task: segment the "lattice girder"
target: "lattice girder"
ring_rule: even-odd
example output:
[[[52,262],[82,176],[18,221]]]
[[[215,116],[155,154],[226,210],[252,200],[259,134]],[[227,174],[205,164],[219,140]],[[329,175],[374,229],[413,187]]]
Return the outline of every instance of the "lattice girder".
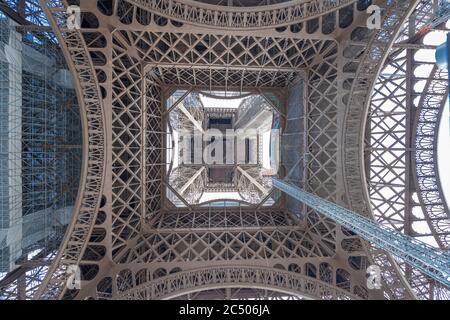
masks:
[[[308,259],[313,256],[333,257],[333,266],[351,274],[352,287],[347,289],[364,298],[377,293],[368,293],[365,289],[364,263],[358,270],[350,271],[348,259],[355,255],[370,258],[373,253],[377,262],[382,265],[388,281],[395,283],[384,287],[391,299],[409,297],[395,267],[384,254],[364,249],[363,243],[330,220],[312,211],[306,213],[306,230],[294,225],[284,229],[274,224],[263,227],[273,229],[247,230],[242,226],[236,230],[198,230],[153,230],[148,227],[162,215],[163,188],[162,183],[165,160],[165,129],[161,125],[165,86],[196,86],[206,88],[285,88],[300,71],[307,79],[306,102],[308,147],[311,157],[307,164],[306,189],[335,202],[345,203],[344,192],[336,186],[344,185],[349,199],[349,207],[363,214],[367,214],[366,207],[360,208],[366,198],[360,196],[364,186],[358,151],[360,146],[360,114],[351,114],[363,105],[366,97],[360,93],[365,89],[357,85],[372,83],[383,57],[383,46],[388,48],[405,18],[415,5],[404,7],[379,1],[374,2],[385,9],[383,31],[368,33],[368,38],[363,40],[367,48],[366,55],[346,57],[346,47],[351,45],[351,33],[366,22],[367,14],[353,0],[346,11],[354,17],[347,20],[334,17],[337,26],[325,35],[320,27],[310,32],[303,30],[294,35],[291,29],[281,32],[272,27],[249,36],[240,31],[224,33],[220,30],[178,28],[171,22],[166,26],[143,27],[129,15],[138,11],[115,0],[114,10],[107,16],[100,12],[94,1],[80,0],[82,11],[90,12],[98,23],[76,33],[84,35],[85,43],[78,43],[77,51],[67,52],[76,60],[80,58],[80,52],[88,53],[99,87],[92,92],[103,98],[105,120],[103,130],[107,132],[105,156],[107,161],[105,178],[98,178],[106,185],[97,197],[103,204],[92,232],[105,232],[106,237],[82,236],[88,248],[85,261],[80,253],[81,265],[85,266],[83,289],[76,298],[95,294],[95,287],[100,286],[115,274],[111,265],[123,268],[137,261],[164,263],[166,258],[174,256],[182,262],[193,257],[202,267],[212,259],[203,257],[206,251],[200,246],[213,245],[214,241],[225,248],[217,247],[211,257],[219,260],[244,265],[247,257],[264,260],[269,253],[262,250],[251,250],[251,241],[259,241],[261,246],[267,246],[270,241],[278,246],[270,255],[279,259]],[[60,292],[50,291],[38,297],[57,298],[66,289],[59,287]],[[361,66],[358,70],[345,68],[347,63],[359,61]],[[227,242],[224,237],[237,244],[236,249],[226,248]],[[57,20],[53,27],[63,32],[63,21]],[[65,1],[59,7],[53,14],[64,12]],[[377,54],[364,61],[370,50]],[[81,73],[84,77],[90,73],[83,69]],[[66,292],[72,298],[78,292]],[[287,244],[294,238],[299,243]],[[337,147],[345,144],[345,152]],[[349,116],[342,116],[347,109]]]
[[[421,28],[432,19],[437,3],[432,1],[421,1],[417,8],[403,29],[390,55],[378,80],[373,94],[366,134],[371,136],[366,143],[370,147],[365,150],[370,159],[367,163],[369,190],[375,219],[385,225],[420,239],[426,239],[428,235],[434,237],[441,248],[447,248],[444,244],[448,235],[448,217],[439,185],[439,175],[436,165],[436,144],[438,116],[446,100],[447,80],[446,74],[436,67],[432,68],[430,75],[415,75],[416,65],[425,63],[416,60],[415,54],[419,49],[430,48],[422,43],[425,33],[420,33]],[[412,288],[420,299],[430,299],[448,295],[445,289],[416,270],[401,264],[402,269]],[[416,232],[416,226],[423,223],[428,224],[430,232]],[[421,93],[417,92],[416,86],[423,81],[425,85]],[[417,198],[413,197],[417,191]]]
[[[138,285],[133,281],[133,277],[128,276],[122,281],[119,280],[118,287],[121,292],[118,296],[119,299],[136,299],[141,300],[173,298],[182,295],[198,291],[219,288],[239,287],[248,288],[273,289],[287,294],[291,294],[312,299],[337,299],[341,300],[356,299],[360,299],[358,296],[350,294],[345,290],[322,281],[294,272],[289,272],[278,269],[273,269],[258,267],[241,267],[237,268],[229,267],[215,267],[206,269],[198,269],[186,272],[174,273],[168,276],[163,276],[159,279],[155,279],[145,282],[145,279],[139,278],[144,282]]]

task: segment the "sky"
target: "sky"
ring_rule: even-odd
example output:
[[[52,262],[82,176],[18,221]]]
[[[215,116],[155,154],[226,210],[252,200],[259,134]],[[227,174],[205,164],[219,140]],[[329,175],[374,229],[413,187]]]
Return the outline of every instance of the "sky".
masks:
[[[242,98],[234,99],[217,99],[208,97],[201,94],[200,95],[200,99],[202,102],[205,108],[211,107],[220,108],[230,108],[237,109],[242,101],[243,100]]]

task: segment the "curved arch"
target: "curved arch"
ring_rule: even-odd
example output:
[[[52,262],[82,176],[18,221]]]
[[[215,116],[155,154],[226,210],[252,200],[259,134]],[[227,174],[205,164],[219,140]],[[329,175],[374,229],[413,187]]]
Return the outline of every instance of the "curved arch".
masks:
[[[439,198],[439,180],[433,147],[434,142],[438,107],[442,102],[447,75],[440,75],[434,63],[423,58],[415,58],[422,47],[421,43],[426,34],[419,32],[420,28],[429,21],[433,5],[432,0],[424,0],[417,6],[416,11],[398,37],[397,42],[410,42],[414,44],[410,47],[392,49],[379,77],[372,98],[370,113],[367,122],[368,128],[366,135],[368,145],[365,164],[370,191],[369,199],[376,221],[386,226],[409,234],[414,237],[431,236],[426,240],[434,238],[440,246],[449,237],[443,233],[449,227],[443,202]],[[402,273],[419,299],[436,296],[436,286],[428,282],[427,277],[414,269],[409,269],[405,274],[406,264],[399,262]],[[423,65],[435,67],[422,72],[418,73],[416,67]],[[417,35],[411,38],[407,30],[413,26]],[[424,227],[423,232],[415,227],[416,223]],[[416,214],[421,205],[424,215]],[[411,196],[416,190],[418,194],[418,200]],[[425,199],[429,203],[423,204],[422,193]],[[429,212],[433,218],[429,218]]]
[[[282,292],[275,290],[254,288],[232,287],[228,287],[226,288],[217,288],[209,290],[204,290],[190,293],[172,298],[172,300],[236,300],[304,300],[308,300],[302,296],[294,295],[288,293]]]
[[[300,296],[311,299],[336,299],[347,300],[354,299],[359,300],[360,298],[344,290],[313,278],[297,273],[285,271],[278,269],[259,267],[222,267],[204,268],[176,273],[143,284],[121,293],[114,299],[141,299],[145,300],[164,299],[169,299],[190,293],[212,289],[232,287],[243,287],[259,289],[268,289],[292,295]]]
[[[305,294],[282,289],[277,287],[271,286],[263,286],[256,284],[248,284],[242,283],[244,284],[226,284],[218,286],[201,286],[193,288],[189,290],[182,290],[177,292],[173,295],[166,296],[161,300],[169,300],[178,298],[182,296],[201,292],[209,290],[214,290],[230,288],[238,288],[253,289],[268,290],[288,295],[300,297],[304,299],[311,300],[316,300],[319,298]]]
[[[254,204],[248,202],[244,200],[236,199],[229,199],[223,198],[225,199],[214,199],[202,202],[197,204],[196,206],[209,206],[210,204],[226,202],[231,202],[241,204],[245,206],[250,206]]]
[[[393,44],[402,30],[404,23],[420,2],[416,0],[408,3],[386,3],[381,29],[373,33],[367,45],[361,49],[361,56],[354,78],[345,80],[350,86],[349,93],[343,98],[347,108],[344,121],[343,138],[345,150],[342,154],[344,181],[349,207],[356,212],[374,219],[374,215],[370,203],[370,199],[366,181],[364,150],[365,142],[366,120],[368,115],[372,92],[377,78]],[[369,244],[364,244],[365,249],[370,255],[370,261],[382,266],[383,278],[391,282],[389,295],[393,298],[415,298],[414,293],[401,272],[397,263],[390,255],[379,251]],[[395,286],[403,289],[395,292]]]
[[[253,94],[255,93],[251,92],[240,94],[233,96],[226,96],[216,95],[216,94],[205,91],[200,90],[199,93],[209,98],[215,99],[228,100],[239,99],[243,99],[249,97]]]
[[[450,226],[450,220],[448,206],[442,190],[442,185],[440,180],[437,155],[437,147],[441,116],[448,96],[447,72],[435,65],[432,71],[424,89],[419,103],[414,126],[413,140],[415,144],[416,150],[415,154],[412,158],[413,165],[415,169],[413,172],[417,188],[419,201],[428,224],[433,233],[437,243],[442,248],[448,248],[450,244],[450,235],[448,234]]]
[[[105,171],[105,154],[104,149],[105,145],[104,124],[105,120],[102,105],[102,100],[94,66],[83,36],[79,30],[67,30],[63,34],[58,23],[65,14],[66,0],[61,3],[64,7],[57,11],[53,10],[56,6],[52,1],[38,0],[44,11],[58,39],[70,70],[73,75],[74,83],[80,107],[80,117],[82,121],[83,135],[83,156],[78,195],[72,213],[72,218],[57,254],[34,298],[39,299],[54,299],[61,298],[66,290],[65,282],[68,276],[66,272],[69,265],[78,265],[88,244],[89,237],[95,224],[96,218],[100,203]]]
[[[200,26],[207,25],[212,28],[227,29],[257,29],[278,27],[300,22],[327,14],[356,2],[355,0],[312,0],[290,1],[277,4],[262,6],[246,7],[221,6],[186,0],[173,0],[165,1],[143,0],[126,0],[130,3],[142,9],[152,11],[163,17]]]

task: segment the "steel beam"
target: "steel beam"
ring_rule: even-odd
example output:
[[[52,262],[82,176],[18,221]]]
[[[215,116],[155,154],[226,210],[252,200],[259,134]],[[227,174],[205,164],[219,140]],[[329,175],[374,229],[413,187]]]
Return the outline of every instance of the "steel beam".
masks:
[[[264,194],[267,193],[266,187],[265,189],[264,186],[263,186],[254,178],[239,166],[237,168],[240,173],[241,171],[241,175],[242,174],[254,185]]]
[[[192,115],[185,107],[182,102],[181,104],[179,104],[177,108],[182,112],[185,114],[185,115],[200,132],[205,133],[205,132],[202,126]]]
[[[205,167],[203,166],[183,185],[179,192],[180,195],[182,196],[184,193],[191,185],[202,173],[205,169]]]
[[[274,178],[273,183],[274,187],[296,199],[348,229],[354,232],[377,247],[390,253],[398,258],[402,259],[408,264],[420,270],[432,278],[450,287],[450,254],[441,250],[436,249],[424,243],[413,238],[382,226],[367,218],[303,190],[293,184]]]

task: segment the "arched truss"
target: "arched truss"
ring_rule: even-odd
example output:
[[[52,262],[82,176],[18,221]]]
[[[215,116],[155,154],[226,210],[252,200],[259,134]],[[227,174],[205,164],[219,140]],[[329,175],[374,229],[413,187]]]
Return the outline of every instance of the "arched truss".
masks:
[[[246,202],[254,204],[260,203],[269,193],[272,188],[271,183],[271,177],[264,177],[262,174],[262,169],[259,167],[253,167],[247,169],[243,168],[239,168],[236,172],[236,180],[237,189],[242,198]]]
[[[363,154],[364,146],[364,137],[366,115],[370,101],[370,95],[375,84],[376,79],[391,47],[401,30],[404,21],[416,7],[419,1],[413,1],[408,3],[385,4],[385,14],[381,25],[381,29],[371,34],[364,28],[355,29],[350,37],[352,44],[348,46],[344,55],[347,59],[344,69],[356,71],[354,75],[345,78],[343,88],[344,92],[343,99],[347,106],[344,125],[342,146],[343,144],[345,151],[342,155],[342,161],[344,177],[344,184],[349,208],[363,215],[374,217],[369,205],[369,200],[365,185],[364,158]],[[404,278],[398,276],[399,271],[396,262],[388,255],[368,244],[363,244],[371,254],[371,263],[381,266],[383,282],[390,287],[390,292],[385,292],[385,297],[410,298],[414,296],[409,287],[405,282]]]
[[[79,192],[73,211],[72,221],[67,229],[65,237],[53,262],[48,271],[45,279],[37,294],[45,298],[47,293],[51,291],[51,296],[58,296],[62,291],[67,278],[66,270],[71,265],[77,265],[80,261],[93,227],[100,204],[104,182],[105,166],[105,135],[103,130],[105,122],[100,91],[94,67],[82,34],[78,30],[62,32],[55,30],[70,70],[75,77],[77,95],[80,108],[80,114],[83,130],[83,160]],[[48,3],[53,6],[58,3]]]
[[[237,92],[233,94],[227,93],[229,94],[228,96],[215,92],[200,91],[199,93],[207,97],[214,99],[228,100],[228,99],[232,100],[233,99],[244,99],[250,97],[252,94],[252,92],[245,93],[241,93]]]
[[[199,123],[199,125],[203,125],[205,115],[204,111],[204,107],[201,101],[197,92],[192,92],[185,97],[181,103],[183,108],[191,115],[193,119]],[[175,108],[170,114],[170,124],[175,130],[191,132],[196,128],[191,120],[187,116],[187,115],[178,108]]]
[[[306,300],[302,297],[297,295],[288,294],[283,292],[265,289],[248,288],[240,287],[228,287],[226,288],[222,288],[206,290],[200,291],[179,296],[171,299],[174,300],[244,300]]]
[[[382,267],[384,297],[401,299],[413,297],[390,257],[364,244],[358,237],[311,210],[305,211],[301,229],[296,221],[279,230],[277,218],[262,230],[250,224],[256,211],[226,209],[240,224],[230,230],[226,221],[231,216],[201,213],[203,223],[189,229],[156,229],[152,227],[168,214],[162,210],[162,182],[165,148],[161,106],[166,85],[242,91],[257,88],[283,90],[300,72],[308,79],[306,89],[307,145],[310,155],[306,164],[306,189],[325,198],[347,206],[362,214],[369,215],[362,158],[363,105],[367,105],[372,85],[392,43],[417,1],[372,1],[383,9],[382,30],[370,31],[365,28],[367,1],[350,1],[348,6],[328,15],[321,23],[312,18],[302,29],[294,25],[284,31],[271,28],[256,30],[250,34],[195,27],[181,29],[178,23],[165,24],[154,14],[148,14],[128,5],[126,1],[112,1],[111,12],[93,1],[80,0],[80,6],[84,12],[83,29],[69,33],[69,37],[60,40],[69,60],[76,65],[84,63],[86,68],[73,69],[80,91],[95,87],[95,96],[79,95],[87,103],[92,103],[105,114],[105,121],[87,130],[93,133],[108,132],[104,157],[113,160],[107,165],[105,174],[85,175],[103,183],[103,196],[96,194],[95,200],[104,200],[99,212],[94,204],[87,219],[79,220],[79,212],[74,215],[74,223],[82,223],[84,227],[81,232],[67,233],[67,238],[78,237],[72,252],[73,259],[65,261],[66,247],[62,249],[50,270],[72,263],[80,264],[82,276],[82,291],[67,290],[64,285],[65,274],[49,272],[35,298],[81,298],[95,295],[95,291],[117,275],[114,270],[144,263],[146,267],[155,269],[189,261],[183,272],[202,267],[219,265],[240,266],[265,263],[273,267],[278,264],[299,261],[309,270],[321,268],[315,259],[330,260],[323,268],[324,279],[330,280],[328,269],[341,269],[348,273],[345,290],[363,298],[376,297],[377,293],[365,290],[365,267],[374,261]],[[64,33],[66,1],[41,1],[56,33]],[[151,32],[145,25],[140,22],[152,23]],[[86,140],[85,148],[90,151],[91,145]],[[113,108],[101,109],[102,103]],[[274,215],[273,209],[267,215]]]
[[[290,295],[298,296],[310,299],[331,299],[340,300],[361,299],[359,296],[353,295],[342,289],[332,286],[327,283],[302,274],[275,269],[256,267],[216,267],[176,273],[138,285],[126,282],[133,281],[133,277],[123,277],[118,279],[118,283],[122,288],[121,292],[116,299],[148,300],[161,299],[171,299],[183,295],[212,289],[241,287],[249,288],[273,290]]]
[[[420,99],[418,111],[416,115],[416,122],[414,134],[414,138],[416,149],[415,155],[412,162],[415,169],[415,181],[417,184],[417,191],[422,210],[432,233],[436,241],[440,248],[448,249],[450,246],[450,212],[447,205],[440,181],[437,160],[437,141],[439,133],[439,124],[441,120],[441,116],[448,96],[448,72],[435,66],[434,66],[428,79]]]
[[[268,104],[266,100],[261,96],[257,95],[253,95],[243,100],[242,101],[239,106],[237,113],[237,118],[239,118],[243,116],[249,109],[256,105],[260,106],[261,109],[272,110],[273,110],[272,106]]]
[[[149,15],[153,12],[163,17],[199,26],[208,26],[214,28],[219,28],[224,30],[235,29],[257,29],[278,27],[303,22],[308,19],[317,18],[330,13],[355,2],[355,0],[312,0],[290,1],[273,5],[249,7],[235,7],[211,5],[194,1],[186,0],[171,0],[167,1],[159,0],[125,0],[143,10],[147,11]],[[125,6],[124,12],[129,16],[128,19],[133,19],[133,5]]]
[[[179,166],[172,171],[169,178],[169,182],[172,187],[176,190],[179,195],[185,199],[188,204],[198,204],[200,199],[203,195],[205,183],[206,178],[205,175],[204,167],[191,167]]]
[[[226,203],[226,202],[235,204],[235,206],[252,206],[252,204],[243,200],[237,199],[222,199],[216,200],[218,199],[213,199],[211,200],[205,201],[200,203],[199,205],[204,206],[212,206]]]
[[[413,137],[416,149],[415,155],[412,159],[412,169],[421,211],[424,216],[414,217],[410,220],[426,221],[430,232],[413,232],[417,237],[432,236],[441,249],[448,250],[450,238],[450,212],[443,193],[439,175],[437,153],[437,143],[441,116],[447,100],[449,90],[448,85],[448,72],[434,66],[430,74],[420,100],[416,116]],[[442,285],[427,278],[416,270],[405,267],[405,271],[411,284],[421,298],[428,299],[450,299],[450,290]]]
[[[434,238],[436,245],[443,249],[448,249],[448,241],[450,234],[450,223],[447,207],[441,189],[437,164],[437,138],[440,115],[447,99],[448,88],[446,71],[441,70],[433,64],[416,61],[414,54],[425,47],[422,43],[423,35],[417,36],[419,29],[430,20],[435,9],[433,1],[421,1],[414,15],[401,33],[384,66],[379,77],[372,97],[366,132],[366,166],[371,206],[376,220],[381,224],[420,239]],[[447,290],[417,271],[401,264],[405,276],[418,297],[422,299],[439,299],[449,295]],[[415,75],[415,69],[421,65],[431,66],[431,72],[421,76]],[[423,231],[423,223],[428,227],[429,232]],[[416,200],[412,197],[416,192],[418,196]]]

